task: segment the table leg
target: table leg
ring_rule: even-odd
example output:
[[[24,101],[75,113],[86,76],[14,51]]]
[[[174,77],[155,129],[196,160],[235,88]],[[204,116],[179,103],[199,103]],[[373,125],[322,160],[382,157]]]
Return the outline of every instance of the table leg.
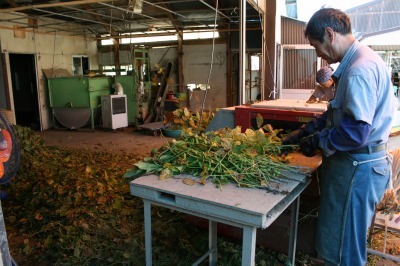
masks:
[[[300,202],[300,195],[299,195],[292,204],[291,222],[290,231],[289,247],[288,254],[288,258],[287,260],[288,264],[294,266],[295,264],[296,243],[297,239],[298,219],[299,208]]]
[[[255,264],[255,250],[256,234],[256,230],[258,230],[254,227],[248,226],[243,226],[243,232],[242,253],[242,266],[254,266]]]
[[[209,256],[209,266],[216,266],[217,264],[217,222],[210,220],[209,221],[209,250],[211,250],[211,252]]]
[[[146,262],[146,266],[151,266],[152,264],[152,244],[151,225],[151,206],[150,201],[144,199],[144,217],[145,237],[145,248]]]

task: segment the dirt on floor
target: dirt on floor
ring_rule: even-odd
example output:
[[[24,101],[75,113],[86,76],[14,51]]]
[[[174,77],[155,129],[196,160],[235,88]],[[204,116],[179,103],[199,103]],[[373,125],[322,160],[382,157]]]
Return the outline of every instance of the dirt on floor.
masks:
[[[89,128],[85,128],[76,130],[62,129],[53,130],[53,129],[37,132],[44,138],[46,145],[64,147],[85,149],[98,151],[113,152],[123,152],[146,156],[150,154],[152,148],[158,149],[173,139],[171,138],[163,136],[160,130],[153,131],[129,127],[127,128],[114,130],[106,129],[98,129],[92,130]]]

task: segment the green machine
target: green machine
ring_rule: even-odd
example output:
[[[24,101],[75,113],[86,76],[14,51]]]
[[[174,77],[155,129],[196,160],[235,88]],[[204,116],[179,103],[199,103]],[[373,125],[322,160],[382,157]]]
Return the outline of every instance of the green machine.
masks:
[[[150,67],[149,53],[147,49],[132,49],[132,55],[133,71],[131,75],[121,76],[114,76],[114,83],[120,83],[123,89],[123,93],[126,95],[127,99],[128,125],[137,125],[141,123],[145,117],[148,112],[148,108],[150,99],[151,92]]]
[[[86,125],[90,122],[92,130],[94,130],[95,124],[99,119],[101,114],[101,110],[100,106],[101,102],[101,95],[112,93],[111,82],[112,82],[111,77],[56,77],[54,78],[49,78],[48,83],[50,106],[52,110],[53,124],[56,128],[57,122],[58,122],[65,127],[72,129],[76,129]]]

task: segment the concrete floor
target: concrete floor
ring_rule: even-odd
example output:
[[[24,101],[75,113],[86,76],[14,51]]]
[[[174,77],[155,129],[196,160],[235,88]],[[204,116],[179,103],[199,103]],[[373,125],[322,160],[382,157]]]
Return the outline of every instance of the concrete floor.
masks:
[[[168,143],[172,138],[161,136],[159,130],[155,136],[154,132],[146,130],[139,130],[132,127],[130,127],[123,129],[119,129],[115,131],[108,129],[97,128],[93,131],[89,128],[85,128],[76,130],[62,129],[53,129],[37,132],[44,138],[46,145],[85,149],[98,151],[117,152],[123,152],[136,154],[142,156],[148,156],[152,148],[158,148]]]

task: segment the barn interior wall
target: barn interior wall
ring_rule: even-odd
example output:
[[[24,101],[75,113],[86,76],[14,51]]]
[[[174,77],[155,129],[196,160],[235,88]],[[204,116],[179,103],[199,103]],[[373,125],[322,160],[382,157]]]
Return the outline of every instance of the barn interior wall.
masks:
[[[194,111],[199,111],[202,109],[204,96],[205,97],[204,110],[209,110],[213,111],[217,108],[222,108],[227,106],[227,89],[226,44],[216,44],[214,48],[214,53],[212,44],[207,45],[203,44],[203,45],[183,45],[183,70],[184,84],[205,84],[209,83],[211,89],[206,92],[202,90],[194,90],[193,92],[189,92],[190,105],[190,109]],[[208,80],[211,65],[213,69]],[[212,54],[214,54],[212,65]]]
[[[6,14],[2,13],[2,20],[0,23],[0,39],[2,52],[7,59],[10,53],[31,54],[35,55],[36,65],[37,80],[39,103],[39,107],[41,115],[42,129],[47,129],[52,126],[50,108],[49,109],[47,82],[42,69],[53,69],[62,68],[72,72],[72,55],[84,55],[89,57],[90,68],[98,68],[97,46],[95,40],[87,39],[80,37],[75,37],[65,36],[62,32],[58,32],[41,26],[41,22],[39,22],[39,26],[34,28],[27,28],[15,31],[13,30],[14,26],[18,26],[17,20],[11,21],[11,19],[15,19],[19,17],[13,14]],[[11,102],[11,107],[13,106],[12,99],[11,79],[9,65],[7,63],[8,84],[10,84],[10,89],[8,92]],[[20,20],[27,20],[27,18],[19,19]]]

